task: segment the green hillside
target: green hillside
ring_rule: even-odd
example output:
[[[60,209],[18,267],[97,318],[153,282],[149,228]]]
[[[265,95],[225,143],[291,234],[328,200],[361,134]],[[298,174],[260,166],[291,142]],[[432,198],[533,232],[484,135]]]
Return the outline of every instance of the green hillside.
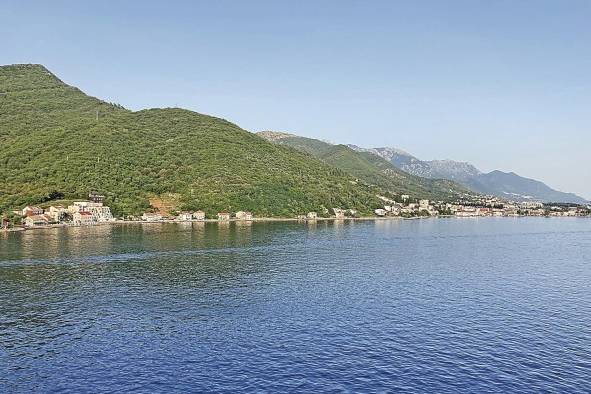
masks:
[[[409,194],[416,198],[445,199],[452,199],[469,192],[463,187],[451,181],[445,180],[423,178],[411,175],[397,168],[385,159],[371,153],[356,151],[344,145],[333,145],[329,143],[314,139],[296,136],[291,134],[264,131],[257,134],[276,144],[291,147],[297,150],[308,153],[330,165],[340,169],[364,182],[395,194]]]
[[[76,88],[66,85],[40,65],[13,65],[0,67],[0,145],[2,149],[0,160],[0,211],[19,208],[26,204],[39,204],[56,199],[73,199],[85,197],[89,190],[96,190],[107,195],[107,201],[117,214],[137,214],[149,208],[151,199],[160,198],[170,201],[179,209],[205,209],[209,214],[222,210],[252,210],[256,215],[285,216],[331,207],[354,208],[367,213],[377,205],[376,190],[354,181],[352,176],[296,150],[273,144],[225,120],[181,109],[153,109],[133,112],[88,96]]]

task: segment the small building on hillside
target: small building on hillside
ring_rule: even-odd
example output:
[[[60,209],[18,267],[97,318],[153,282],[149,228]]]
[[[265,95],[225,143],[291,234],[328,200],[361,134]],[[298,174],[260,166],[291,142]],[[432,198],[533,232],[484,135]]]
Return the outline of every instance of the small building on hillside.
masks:
[[[206,216],[205,212],[200,210],[198,211],[193,212],[192,217],[193,215],[193,219],[198,220],[205,220]]]
[[[238,211],[235,215],[237,220],[251,220],[253,219],[253,215],[251,212],[245,211]]]
[[[47,225],[51,223],[51,218],[47,215],[41,214],[43,215],[31,215],[26,217],[24,221],[24,225],[27,227],[42,226]]]
[[[308,214],[306,215],[308,219],[317,219],[317,212],[308,212]]]
[[[189,212],[183,212],[178,215],[177,219],[183,221],[191,221],[193,218],[193,214]]]
[[[44,211],[44,210],[39,207],[35,206],[27,206],[23,208],[21,213],[23,217],[25,217],[37,215],[42,215]]]
[[[159,213],[151,213],[147,212],[142,215],[142,220],[146,221],[151,222],[161,221],[163,218],[161,214]]]
[[[85,211],[81,211],[73,214],[73,224],[76,225],[92,225],[92,224],[96,223],[96,221],[92,213]]]
[[[230,213],[224,212],[219,212],[217,215],[218,220],[223,221],[229,221],[231,216]]]
[[[95,203],[99,204],[103,204],[104,200],[104,195],[101,195],[95,192],[90,192],[88,197],[89,201]]]

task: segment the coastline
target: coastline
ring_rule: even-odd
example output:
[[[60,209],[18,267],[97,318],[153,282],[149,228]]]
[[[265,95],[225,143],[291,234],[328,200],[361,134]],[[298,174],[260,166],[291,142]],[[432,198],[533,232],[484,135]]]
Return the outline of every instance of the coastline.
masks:
[[[228,220],[209,219],[199,220],[184,220],[166,219],[155,221],[133,220],[120,220],[104,222],[97,222],[90,225],[75,225],[63,223],[43,226],[36,226],[26,227],[22,226],[0,230],[6,232],[15,232],[50,229],[57,228],[90,228],[98,226],[113,225],[135,224],[148,225],[154,224],[187,223],[230,223],[234,222],[241,223],[264,222],[306,222],[347,221],[390,220],[403,220],[429,218],[429,217],[404,218],[400,217],[360,217],[354,218],[350,217],[339,219],[334,217],[310,219],[284,218],[265,217],[263,218],[254,218],[250,220],[237,219],[233,218]]]
[[[284,218],[265,217],[248,220],[238,219],[233,218],[228,220],[209,219],[199,220],[184,220],[166,219],[155,221],[131,220],[119,220],[107,222],[98,222],[91,225],[75,225],[63,223],[39,226],[26,227],[22,226],[4,229],[0,229],[0,233],[17,232],[40,230],[45,230],[57,228],[90,228],[98,226],[136,224],[144,225],[182,223],[217,223],[221,224],[228,223],[278,222],[298,222],[305,223],[326,222],[333,221],[337,222],[350,221],[381,221],[404,220],[439,219],[467,219],[490,218],[517,218],[534,217],[553,218],[555,217],[521,215],[517,216],[476,216],[466,217],[451,215],[441,215],[437,216],[426,216],[408,217],[392,216],[382,217],[374,216],[337,218],[333,217],[310,219]],[[589,216],[571,216],[571,218],[589,218]]]

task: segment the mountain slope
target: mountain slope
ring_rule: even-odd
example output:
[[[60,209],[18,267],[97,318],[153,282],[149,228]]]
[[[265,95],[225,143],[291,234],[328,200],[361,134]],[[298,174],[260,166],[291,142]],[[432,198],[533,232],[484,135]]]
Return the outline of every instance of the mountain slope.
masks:
[[[118,214],[137,214],[148,208],[150,198],[173,198],[178,209],[204,209],[210,214],[220,210],[250,210],[259,215],[289,215],[333,207],[354,208],[368,213],[376,204],[375,191],[356,183],[351,176],[303,153],[273,144],[225,120],[180,109],[153,109],[133,112],[86,95],[78,89],[65,84],[40,65],[13,65],[0,67],[0,143],[2,150],[0,161],[0,211],[17,208],[29,203],[40,203],[56,198],[72,199],[83,198],[91,189],[107,194],[107,201]]]
[[[363,148],[353,145],[348,145],[358,151],[368,152],[373,153],[383,158],[391,163],[396,167],[404,171],[417,176],[434,179],[446,179],[462,183],[468,179],[481,173],[477,168],[468,163],[449,160],[443,160],[423,161],[400,149],[387,147],[375,148]]]
[[[370,151],[360,151],[344,145],[333,145],[319,140],[297,136],[285,133],[264,131],[257,133],[272,142],[281,145],[288,146],[316,157],[327,163],[348,173],[368,184],[375,185],[383,189],[396,194],[409,194],[417,198],[423,197],[433,199],[451,199],[467,194],[467,189],[449,181],[443,180],[426,179],[411,175],[397,168],[383,158]]]
[[[485,174],[480,174],[468,180],[467,185],[472,189],[479,190],[483,193],[499,195],[510,199],[525,200],[541,200],[547,202],[562,202],[583,204],[588,201],[574,194],[561,192],[552,189],[543,183],[535,180],[522,177],[512,172],[508,173],[496,170]]]
[[[557,191],[538,181],[522,177],[514,173],[506,173],[499,171],[493,171],[489,173],[482,173],[476,167],[469,163],[450,160],[443,160],[423,161],[401,150],[394,148],[362,148],[353,146],[357,151],[372,152],[387,160],[400,169],[414,175],[423,177],[436,179],[440,178],[455,181],[475,192],[490,195],[516,200],[536,200],[548,202],[565,202],[582,204],[587,203],[585,199],[574,194]]]

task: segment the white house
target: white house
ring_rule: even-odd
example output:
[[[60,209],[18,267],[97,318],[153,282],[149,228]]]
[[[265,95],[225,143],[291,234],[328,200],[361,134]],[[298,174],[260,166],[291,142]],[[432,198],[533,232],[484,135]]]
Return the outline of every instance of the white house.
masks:
[[[99,222],[103,222],[112,221],[113,217],[109,207],[108,206],[104,206],[102,202],[86,201],[75,201],[72,205],[68,206],[68,212],[73,215],[79,212],[87,212],[91,213],[95,221]]]
[[[41,226],[49,224],[51,222],[51,218],[47,215],[30,215],[25,218],[24,223],[26,227]]]
[[[375,209],[374,212],[376,215],[381,217],[385,216],[387,212],[386,211],[385,209]]]
[[[192,213],[188,212],[182,212],[177,216],[177,220],[184,221],[190,221],[194,218],[193,217]]]
[[[205,212],[200,210],[198,211],[193,212],[193,219],[198,220],[205,220],[206,216]]]
[[[253,219],[253,215],[251,212],[243,211],[237,211],[235,215],[237,220],[251,220]]]
[[[419,209],[422,210],[429,210],[429,200],[427,199],[421,199],[423,200],[419,200]]]
[[[50,206],[48,212],[49,216],[56,222],[61,222],[64,218],[67,213],[67,210],[62,206]]]
[[[161,221],[163,218],[161,214],[159,213],[149,213],[147,212],[142,215],[142,220],[152,222]]]
[[[90,225],[96,223],[95,217],[89,212],[85,211],[81,211],[79,212],[75,212],[73,215],[73,223],[76,225]]]

